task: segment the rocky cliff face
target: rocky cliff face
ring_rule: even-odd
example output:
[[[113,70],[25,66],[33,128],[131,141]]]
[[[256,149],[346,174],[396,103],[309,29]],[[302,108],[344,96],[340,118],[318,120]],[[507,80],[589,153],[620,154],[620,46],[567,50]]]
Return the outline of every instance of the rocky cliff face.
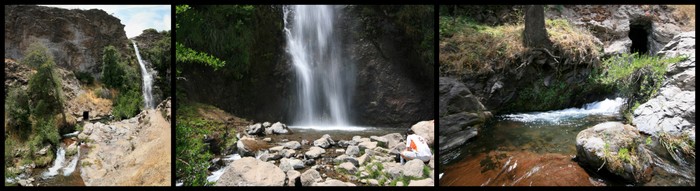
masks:
[[[434,91],[434,77],[431,69],[427,74],[422,73],[426,70],[418,55],[407,49],[407,45],[401,40],[406,37],[393,35],[387,32],[381,33],[377,39],[373,41],[363,37],[359,32],[354,32],[366,27],[373,28],[396,28],[390,23],[380,23],[375,26],[367,26],[359,21],[367,15],[361,15],[346,9],[343,14],[340,31],[346,31],[342,36],[346,52],[349,56],[349,63],[355,64],[358,72],[356,78],[355,94],[353,98],[351,107],[355,115],[356,122],[362,125],[398,127],[407,127],[419,121],[434,119],[435,104]]]
[[[11,58],[17,60],[21,60],[30,44],[37,42],[44,44],[52,54],[57,65],[71,71],[89,72],[98,78],[101,71],[102,51],[105,46],[114,45],[124,55],[128,55],[127,47],[128,43],[124,29],[124,25],[116,18],[99,9],[85,10],[71,10],[39,6],[29,6],[5,5],[5,58]]]

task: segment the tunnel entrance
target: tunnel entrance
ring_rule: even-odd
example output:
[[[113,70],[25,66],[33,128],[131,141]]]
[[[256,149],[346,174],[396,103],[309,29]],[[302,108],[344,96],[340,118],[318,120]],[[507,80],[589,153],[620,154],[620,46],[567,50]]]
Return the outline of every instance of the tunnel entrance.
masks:
[[[631,52],[629,53],[649,54],[650,46],[648,40],[649,40],[649,36],[651,29],[651,21],[642,20],[635,22],[631,22],[630,26],[629,37],[632,41]]]

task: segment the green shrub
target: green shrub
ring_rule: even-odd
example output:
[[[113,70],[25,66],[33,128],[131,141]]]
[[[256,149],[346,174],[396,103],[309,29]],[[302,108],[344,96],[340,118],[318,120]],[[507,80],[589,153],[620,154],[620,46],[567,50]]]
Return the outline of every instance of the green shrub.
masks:
[[[176,154],[175,152],[176,160],[176,178],[183,181],[186,186],[201,186],[209,184],[206,179],[207,173],[207,169],[209,165],[209,159],[213,156],[206,149],[206,147],[200,139],[202,135],[207,133],[204,130],[191,126],[188,121],[178,116],[176,127]]]
[[[113,106],[112,114],[119,119],[124,119],[132,117],[136,115],[140,112],[140,109],[143,104],[141,95],[140,91],[132,90],[128,90],[125,92],[120,92],[120,94],[116,96],[116,101],[114,101]]]
[[[31,44],[30,45],[25,56],[21,61],[21,63],[29,65],[31,68],[36,69],[40,67],[43,64],[53,59],[47,48],[40,43],[36,42]]]
[[[79,81],[84,84],[90,85],[94,83],[94,77],[89,73],[88,72],[74,71],[74,74]]]
[[[115,47],[110,45],[104,48],[103,53],[103,64],[102,77],[102,81],[107,87],[123,89],[123,84],[124,86],[126,80],[125,78],[126,72],[124,67],[120,60],[121,55],[116,49]]]
[[[61,85],[61,81],[55,70],[55,65],[52,59],[48,57],[49,58],[39,65],[37,69],[37,72],[30,77],[28,85],[28,89],[29,105],[31,113],[34,117],[51,116],[63,112],[63,98]],[[29,59],[32,60],[42,60],[40,59]],[[37,55],[36,57],[42,57]]]
[[[29,100],[27,94],[19,88],[15,88],[10,90],[9,94],[5,103],[5,109],[8,115],[7,124],[13,132],[14,132],[19,136],[21,140],[27,140],[32,130],[31,126],[30,115]]]

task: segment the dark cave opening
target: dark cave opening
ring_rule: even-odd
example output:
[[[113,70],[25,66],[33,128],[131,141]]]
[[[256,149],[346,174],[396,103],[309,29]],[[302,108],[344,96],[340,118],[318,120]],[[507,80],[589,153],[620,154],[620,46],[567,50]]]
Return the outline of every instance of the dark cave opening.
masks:
[[[648,43],[649,36],[649,32],[651,28],[651,23],[648,21],[640,21],[642,22],[631,23],[630,26],[629,37],[632,41],[631,52],[629,53],[649,54],[649,41]]]

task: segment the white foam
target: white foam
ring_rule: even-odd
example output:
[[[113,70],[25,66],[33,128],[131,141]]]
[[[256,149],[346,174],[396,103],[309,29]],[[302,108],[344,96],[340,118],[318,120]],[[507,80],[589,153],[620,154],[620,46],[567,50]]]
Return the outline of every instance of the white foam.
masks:
[[[341,126],[330,125],[326,126],[288,126],[289,128],[298,129],[307,129],[321,131],[363,131],[369,129],[370,129],[370,127],[350,126]]]
[[[211,173],[213,174],[209,176],[207,178],[208,183],[209,182],[214,182],[218,181],[218,180],[228,167],[225,167]]]
[[[572,118],[579,118],[584,117],[590,115],[618,115],[620,107],[625,103],[625,99],[619,97],[613,100],[607,99],[602,101],[590,103],[585,105],[581,108],[571,108],[560,110],[543,112],[523,113],[503,115],[504,119],[523,122],[533,122],[542,121],[547,122],[558,123],[564,120]]]
[[[56,154],[56,158],[54,162],[54,165],[48,169],[48,171],[43,173],[42,175],[45,177],[52,177],[58,174],[58,170],[61,169],[63,164],[65,160],[65,150],[61,147],[59,147]]]
[[[77,153],[73,158],[69,164],[69,165],[64,168],[63,169],[63,174],[64,176],[68,176],[74,172],[76,168],[80,155],[80,148],[78,148],[77,151]]]

